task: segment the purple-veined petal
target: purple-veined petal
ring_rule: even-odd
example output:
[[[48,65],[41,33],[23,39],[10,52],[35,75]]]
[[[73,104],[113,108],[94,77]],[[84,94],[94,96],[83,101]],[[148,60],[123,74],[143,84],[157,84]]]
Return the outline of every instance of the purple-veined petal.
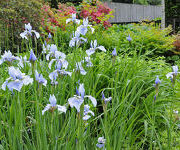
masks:
[[[94,40],[94,44],[93,42],[94,46],[95,49],[97,46],[97,40]]]
[[[59,51],[55,51],[55,58],[58,59],[60,57],[64,59],[66,58],[66,55],[63,53]]]
[[[104,52],[106,52],[106,48],[105,50],[104,46],[98,46],[97,49],[99,49]]]
[[[112,56],[117,56],[116,48],[114,48],[114,50],[112,52]]]
[[[84,84],[80,84],[79,87],[79,89],[78,90],[81,97],[84,98],[85,94]]]
[[[75,107],[78,113],[79,111],[80,113],[80,107],[84,101],[81,97],[77,96],[71,98],[69,98],[68,101],[71,108]]]
[[[14,89],[20,92],[21,89],[23,85],[23,82],[19,80],[15,80],[17,81],[12,81],[7,84],[7,87],[10,88],[8,89],[12,91]]]
[[[105,137],[99,137],[98,139],[98,143],[103,143],[103,145],[106,141],[107,140],[103,138]]]
[[[51,107],[50,103],[49,105],[48,103],[46,106],[42,111],[42,115],[45,115],[43,114],[51,108]]]
[[[174,74],[175,73],[176,76],[178,72],[178,66],[174,66],[172,67],[173,69]]]
[[[54,61],[55,63],[56,59],[52,59],[49,63],[48,66],[50,70],[51,68],[51,67]]]
[[[50,51],[53,53],[56,53],[54,52],[58,50],[58,49],[56,45],[54,44],[53,43],[50,47]]]
[[[103,148],[104,146],[104,144],[99,144],[99,143],[95,145],[99,148]]]
[[[40,37],[40,34],[34,30],[31,31],[34,32],[37,39]]]
[[[32,49],[31,48],[29,61],[32,61],[33,62],[37,60],[37,59]]]
[[[57,107],[58,111],[66,113],[67,109],[65,106],[57,105]]]
[[[56,105],[56,99],[54,95],[55,94],[51,95],[50,96],[49,101],[52,107],[55,107]]]
[[[71,47],[74,47],[75,45],[75,39],[73,38],[69,43],[70,48]]]
[[[86,121],[92,116],[89,115],[85,115],[84,117],[83,115],[83,120]]]
[[[168,77],[173,78],[173,72],[171,72],[165,75],[167,76],[165,77],[170,78]]]
[[[26,24],[25,25],[25,30],[31,31],[32,29],[32,25],[31,27],[30,23]]]
[[[94,106],[95,108],[97,104],[97,103],[96,99],[90,95],[83,96],[86,98],[86,97],[90,99]]]
[[[53,72],[49,74],[49,78],[50,78],[52,82],[55,82],[56,78],[57,80],[58,74],[56,69],[54,72],[53,70]]]
[[[27,31],[25,31],[20,34],[21,38],[23,38],[24,40],[24,37],[27,41],[28,40],[27,33],[28,35]]]
[[[2,84],[2,88],[5,92],[6,88],[7,84],[8,84],[8,80],[7,80]]]
[[[76,29],[83,35],[85,35],[86,34],[88,30],[86,26],[85,28],[83,25],[80,26]]]
[[[93,54],[94,52],[95,54],[95,49],[93,48],[89,48],[91,49],[86,50],[86,54],[89,56]]]
[[[24,85],[32,84],[33,82],[33,78],[30,78],[30,76],[25,76],[22,81]]]
[[[66,24],[70,22],[70,21],[73,19],[70,18],[66,19]]]

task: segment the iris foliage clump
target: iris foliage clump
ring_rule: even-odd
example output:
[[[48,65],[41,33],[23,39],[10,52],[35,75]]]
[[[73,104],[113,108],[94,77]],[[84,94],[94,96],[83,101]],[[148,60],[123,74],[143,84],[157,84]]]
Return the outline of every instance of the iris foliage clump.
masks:
[[[161,57],[153,59],[147,57],[150,51],[146,51],[142,54],[135,46],[133,37],[129,34],[125,38],[127,47],[131,47],[131,51],[123,51],[114,45],[107,47],[99,41],[95,39],[90,40],[86,34],[96,35],[97,30],[90,25],[87,18],[80,20],[76,19],[76,14],[72,14],[72,17],[67,20],[67,23],[73,26],[73,31],[69,33],[71,36],[67,46],[69,50],[63,49],[64,45],[61,45],[61,40],[57,40],[57,35],[48,34],[46,40],[40,37],[39,33],[32,29],[30,24],[25,24],[25,30],[20,35],[23,41],[22,46],[25,46],[26,52],[13,54],[9,51],[3,52],[1,56],[0,83],[1,87],[0,94],[0,104],[1,108],[0,115],[1,120],[0,137],[0,147],[3,149],[75,149],[81,150],[88,149],[164,149],[178,148],[179,144],[179,107],[178,91],[180,88],[178,66],[173,66],[173,72],[170,67]],[[41,52],[37,50],[37,43],[43,44],[43,49]]]

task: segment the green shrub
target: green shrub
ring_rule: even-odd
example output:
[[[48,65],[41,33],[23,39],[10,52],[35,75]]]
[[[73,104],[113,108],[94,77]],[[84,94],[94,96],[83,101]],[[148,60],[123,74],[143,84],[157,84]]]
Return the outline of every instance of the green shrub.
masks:
[[[40,25],[41,11],[42,4],[42,0],[36,1],[38,0],[2,0],[4,1],[0,1],[0,27],[1,27],[0,31],[1,33],[0,34],[2,39],[0,41],[2,41],[0,45],[1,47],[1,49],[13,49],[13,48],[17,49],[20,44],[20,34],[24,29],[24,24],[28,23],[30,22],[34,29],[38,30]]]
[[[148,24],[144,23],[140,24],[136,24],[122,25],[114,25],[107,30],[99,31],[95,30],[95,35],[89,37],[89,38],[94,39],[96,38],[98,40],[99,44],[104,46],[108,49],[110,50],[114,49],[115,46],[119,52],[129,52],[134,50],[135,49],[141,54],[147,53],[151,53],[149,55],[154,57],[156,56],[163,55],[174,48],[173,43],[175,39],[174,37],[169,35],[170,31],[171,33],[171,28],[169,27],[163,30],[162,30],[157,26],[153,23]],[[126,37],[130,35],[132,39],[131,43],[128,42],[126,38]]]

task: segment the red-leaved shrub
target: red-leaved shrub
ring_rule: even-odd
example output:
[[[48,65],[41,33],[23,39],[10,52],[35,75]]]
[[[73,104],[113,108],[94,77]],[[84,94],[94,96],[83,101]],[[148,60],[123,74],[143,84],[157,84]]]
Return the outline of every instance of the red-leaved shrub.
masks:
[[[106,28],[110,27],[111,25],[109,21],[108,21],[110,17],[113,17],[112,12],[113,14],[113,10],[108,7],[107,4],[103,3],[99,1],[96,1],[95,5],[94,5],[91,3],[84,2],[81,4],[80,11],[80,15],[83,19],[84,18],[88,17],[90,22],[92,22],[94,24],[101,24]]]
[[[42,21],[42,28],[48,32],[54,32],[56,31],[56,27],[60,27],[61,29],[65,30],[66,26],[66,19],[71,17],[72,13],[77,13],[76,10],[77,9],[73,6],[68,6],[65,4],[63,4],[59,3],[58,8],[59,9],[50,8],[50,6],[48,5],[44,5],[42,8],[42,12],[43,16]]]
[[[42,8],[42,12],[43,16],[42,21],[42,29],[46,31],[47,32],[55,32],[57,28],[58,27],[59,27],[64,30],[67,28],[66,21],[67,18],[71,18],[72,13],[77,13],[76,9],[74,5],[63,4],[59,3],[58,8],[59,9],[50,8],[50,6],[48,5],[44,5]],[[105,28],[107,28],[111,26],[111,25],[108,20],[109,18],[113,16],[112,14],[113,12],[107,5],[101,2],[97,1],[95,4],[84,2],[78,7],[79,13],[77,14],[77,18],[79,15],[81,19],[84,18],[88,17],[89,20],[92,24],[97,25],[95,24],[100,24]]]

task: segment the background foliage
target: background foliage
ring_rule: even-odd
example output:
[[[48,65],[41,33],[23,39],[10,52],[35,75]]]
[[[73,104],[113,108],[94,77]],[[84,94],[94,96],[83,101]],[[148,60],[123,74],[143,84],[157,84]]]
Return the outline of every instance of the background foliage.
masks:
[[[41,24],[40,19],[41,21],[41,14],[42,0],[36,1],[38,0],[2,0],[4,1],[0,1],[0,39],[0,47],[3,49],[10,49],[10,47],[12,51],[14,49],[18,50],[17,49],[21,42],[20,43],[20,39],[19,35],[24,29],[24,24],[26,24],[30,22],[33,27],[38,31]]]

